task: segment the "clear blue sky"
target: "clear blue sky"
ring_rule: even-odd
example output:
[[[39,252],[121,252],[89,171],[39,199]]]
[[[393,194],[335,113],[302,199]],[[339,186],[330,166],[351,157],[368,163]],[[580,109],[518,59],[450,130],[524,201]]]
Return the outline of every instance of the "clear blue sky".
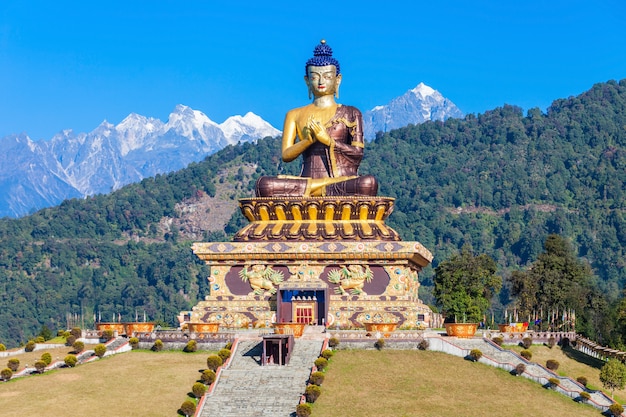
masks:
[[[555,99],[580,94],[595,83],[626,78],[626,6],[623,0],[605,1],[416,1],[337,1],[315,2],[233,0],[229,1],[49,1],[5,0],[0,3],[0,136],[25,132],[33,139],[48,139],[62,129],[90,132],[104,120],[117,124],[131,112],[166,120],[177,103],[200,110],[219,124],[232,115],[253,111],[281,130],[285,111],[307,103],[307,92],[302,80],[304,64],[321,38],[325,38],[342,65],[343,80],[340,101],[367,110],[384,103],[423,82],[440,91],[467,113],[480,113],[506,103],[544,110]]]

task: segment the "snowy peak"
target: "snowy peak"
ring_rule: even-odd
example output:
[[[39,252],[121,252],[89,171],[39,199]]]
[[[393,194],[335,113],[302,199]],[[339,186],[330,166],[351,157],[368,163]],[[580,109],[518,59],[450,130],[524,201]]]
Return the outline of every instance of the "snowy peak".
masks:
[[[272,126],[260,117],[250,111],[244,116],[236,115],[230,117],[219,126],[223,132],[227,140],[231,144],[235,144],[240,141],[250,141],[269,136],[273,137],[278,135],[282,132]]]
[[[416,87],[408,91],[403,95],[395,98],[385,105],[379,105],[363,114],[365,139],[371,140],[375,138],[377,132],[383,132],[413,124],[419,124],[431,120],[437,120],[444,121],[450,117],[459,118],[465,115],[449,100],[441,95],[438,91],[423,83],[419,83]]]

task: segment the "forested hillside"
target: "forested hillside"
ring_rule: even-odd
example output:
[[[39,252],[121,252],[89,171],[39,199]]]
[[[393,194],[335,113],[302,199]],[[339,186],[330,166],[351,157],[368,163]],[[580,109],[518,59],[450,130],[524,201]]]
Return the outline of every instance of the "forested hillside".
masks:
[[[580,96],[555,101],[545,114],[533,108],[525,116],[519,108],[508,105],[482,114],[407,127],[382,134],[366,146],[366,155],[360,172],[376,175],[380,184],[379,194],[397,198],[396,207],[388,222],[407,240],[419,240],[435,254],[434,266],[468,243],[477,253],[487,253],[496,260],[505,276],[536,261],[548,234],[555,233],[568,239],[580,258],[590,263],[610,310],[603,319],[612,320],[626,279],[623,256],[626,233],[626,80],[598,84]],[[216,186],[231,187],[236,195],[251,195],[255,178],[260,174],[297,173],[299,163],[285,164],[279,158],[279,138],[267,138],[257,143],[230,147],[182,171],[149,179],[113,193],[83,200],[71,200],[19,220],[0,220],[0,341],[10,346],[34,336],[44,324],[53,329],[65,326],[65,312],[101,313],[103,320],[119,313],[128,321],[145,310],[150,318],[174,325],[175,314],[192,306],[207,293],[206,278],[208,271],[191,253],[189,239],[194,237],[183,221],[190,211],[183,208],[197,200],[215,194]],[[241,214],[235,213],[225,230],[230,235],[244,223]],[[432,268],[424,272],[422,293],[429,303],[429,287]],[[496,309],[514,305],[505,289],[496,304]],[[222,239],[225,234],[204,228],[204,239]],[[620,329],[616,327],[605,338],[620,343]]]

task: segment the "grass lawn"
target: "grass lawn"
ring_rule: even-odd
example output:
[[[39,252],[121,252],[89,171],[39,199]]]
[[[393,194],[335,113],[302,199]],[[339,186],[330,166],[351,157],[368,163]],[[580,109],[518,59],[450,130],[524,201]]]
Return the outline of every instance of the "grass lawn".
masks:
[[[0,406],[2,416],[44,416],[48,417],[73,415],[153,417],[160,416],[176,416],[178,409],[193,385],[200,377],[199,370],[206,369],[206,357],[212,353],[206,351],[193,353],[169,352],[134,351],[116,355],[74,368],[65,368],[38,375],[13,380],[0,384]],[[42,352],[36,352],[40,358]]]
[[[567,376],[575,380],[578,376],[585,376],[588,380],[588,387],[592,389],[601,389],[610,396],[611,394],[610,390],[604,389],[599,377],[600,369],[606,363],[600,360],[590,357],[575,350],[570,348],[562,349],[557,345],[551,349],[544,345],[534,345],[529,349],[533,354],[531,361],[545,366],[547,360],[552,359],[557,360],[560,364],[556,373],[562,376]],[[622,404],[626,402],[626,390],[616,390],[614,399]],[[524,348],[519,346],[505,345],[502,347],[513,350],[519,353]]]
[[[391,416],[398,417],[485,416],[576,416],[580,417],[601,415],[600,411],[590,406],[580,404],[523,377],[516,377],[502,370],[441,353],[428,351],[347,351],[337,351],[332,359],[322,387],[322,394],[313,406],[313,417],[338,417],[351,416],[368,417]]]

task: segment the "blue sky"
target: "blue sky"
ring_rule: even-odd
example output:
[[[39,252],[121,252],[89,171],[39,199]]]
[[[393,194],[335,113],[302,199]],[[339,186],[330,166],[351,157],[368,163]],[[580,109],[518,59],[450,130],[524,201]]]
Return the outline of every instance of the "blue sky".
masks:
[[[0,5],[0,136],[24,132],[34,140],[47,139],[65,128],[88,133],[105,120],[117,124],[132,112],[165,120],[178,103],[200,110],[219,124],[232,115],[253,111],[281,130],[285,111],[307,103],[307,92],[302,80],[304,64],[321,38],[325,38],[342,65],[343,78],[340,102],[357,106],[364,111],[385,103],[423,82],[438,90],[467,113],[481,113],[506,103],[545,110],[554,99],[580,94],[595,83],[626,78],[626,6],[622,0],[608,1],[398,1],[350,1],[304,2],[282,1],[109,1],[104,2],[4,0]]]

